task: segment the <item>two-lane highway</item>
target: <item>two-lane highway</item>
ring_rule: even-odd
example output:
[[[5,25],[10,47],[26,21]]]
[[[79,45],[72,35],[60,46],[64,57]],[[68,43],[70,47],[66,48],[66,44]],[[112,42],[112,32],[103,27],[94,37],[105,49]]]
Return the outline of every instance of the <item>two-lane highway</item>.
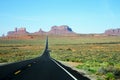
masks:
[[[60,64],[55,60],[51,58],[49,54],[48,43],[48,37],[46,40],[46,46],[42,56],[38,57],[34,59],[23,61],[19,62],[6,65],[2,66],[0,66],[0,80],[91,80],[89,79],[86,77],[85,77],[78,73],[75,73],[78,75],[73,74],[74,72],[73,70],[73,73]]]

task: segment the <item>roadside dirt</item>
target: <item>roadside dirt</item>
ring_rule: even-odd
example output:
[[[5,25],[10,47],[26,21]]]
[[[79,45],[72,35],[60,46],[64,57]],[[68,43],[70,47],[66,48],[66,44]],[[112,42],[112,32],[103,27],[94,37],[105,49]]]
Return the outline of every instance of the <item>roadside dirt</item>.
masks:
[[[77,71],[81,74],[91,79],[92,80],[96,80],[96,79],[95,75],[92,75],[90,74],[86,71],[79,69],[78,69],[75,67],[81,64],[82,63],[75,62],[71,62],[59,61],[60,62],[65,65],[72,68],[72,69]]]

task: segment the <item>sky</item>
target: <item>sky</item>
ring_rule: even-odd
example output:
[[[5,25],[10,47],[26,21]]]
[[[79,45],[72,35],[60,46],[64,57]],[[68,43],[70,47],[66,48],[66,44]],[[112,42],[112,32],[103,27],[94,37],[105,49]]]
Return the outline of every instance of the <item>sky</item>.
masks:
[[[51,28],[51,26],[58,25],[56,26],[64,25],[68,25],[74,32],[79,33],[102,33],[107,29],[113,29],[120,28],[120,0],[0,0],[0,35],[1,37],[4,33],[6,35],[8,31],[13,31],[15,27],[19,28],[24,27],[28,30],[27,31],[32,33],[33,32],[39,31],[40,27],[41,28],[45,31],[49,31]]]

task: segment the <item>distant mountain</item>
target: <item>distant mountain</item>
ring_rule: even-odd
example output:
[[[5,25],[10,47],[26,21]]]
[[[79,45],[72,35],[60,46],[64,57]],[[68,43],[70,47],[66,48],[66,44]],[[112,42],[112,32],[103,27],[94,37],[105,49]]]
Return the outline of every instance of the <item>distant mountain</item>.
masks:
[[[67,34],[75,34],[69,26],[65,25],[60,25],[62,26],[52,26],[50,31],[47,33],[50,34],[60,35]]]
[[[73,36],[77,34],[77,33],[74,32],[69,26],[65,25],[60,25],[62,26],[52,26],[50,30],[51,31],[46,32],[41,29],[39,31],[32,33],[27,32],[26,29],[27,28],[15,28],[15,30],[13,31],[9,31],[7,35],[9,37],[17,37],[21,36],[24,37],[22,36],[32,38],[33,36],[32,35],[36,36],[34,35],[38,36],[36,35],[70,35],[71,36],[72,35]],[[102,34],[97,34],[97,36],[103,36],[101,35],[105,36],[103,35],[112,36],[110,35],[114,36],[118,35],[117,36],[119,35],[120,37],[120,28],[116,28],[118,29],[112,29],[104,30],[106,31]],[[90,37],[91,34],[84,34],[85,35],[89,35]],[[92,36],[96,36],[96,34],[92,34],[92,35]],[[81,33],[80,35],[82,35]]]
[[[6,34],[8,34],[8,36],[19,35],[28,34],[28,31],[27,33],[26,28],[15,28],[15,30],[14,31],[10,31]]]
[[[46,32],[41,29],[37,32],[35,32],[32,34],[39,35],[43,35],[47,33],[48,32]]]
[[[27,32],[26,29],[27,28],[15,28],[15,30],[13,31],[9,31],[7,35],[8,36],[21,35],[31,34],[36,35],[44,35],[48,34],[53,35],[71,35],[76,33],[74,32],[73,32],[71,28],[69,26],[65,25],[60,25],[62,26],[52,26],[50,31],[46,32],[41,29],[39,31],[32,33]]]
[[[117,35],[115,36],[119,35],[120,35],[120,28],[116,28],[118,29],[111,29],[105,30],[104,34],[109,35],[114,35],[112,36]]]

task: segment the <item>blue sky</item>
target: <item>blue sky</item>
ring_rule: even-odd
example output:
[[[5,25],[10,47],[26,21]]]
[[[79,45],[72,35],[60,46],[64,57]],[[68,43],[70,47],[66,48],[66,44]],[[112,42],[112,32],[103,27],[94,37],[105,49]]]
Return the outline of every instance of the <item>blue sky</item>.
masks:
[[[12,31],[16,27],[20,28],[21,27],[26,27],[27,31],[31,32],[35,32],[39,30],[41,28],[45,31],[49,31],[52,25],[67,25],[72,28],[74,32],[81,33],[100,33],[104,32],[104,30],[111,28],[120,28],[120,0],[0,0],[0,36],[3,34],[7,34],[8,31]]]

